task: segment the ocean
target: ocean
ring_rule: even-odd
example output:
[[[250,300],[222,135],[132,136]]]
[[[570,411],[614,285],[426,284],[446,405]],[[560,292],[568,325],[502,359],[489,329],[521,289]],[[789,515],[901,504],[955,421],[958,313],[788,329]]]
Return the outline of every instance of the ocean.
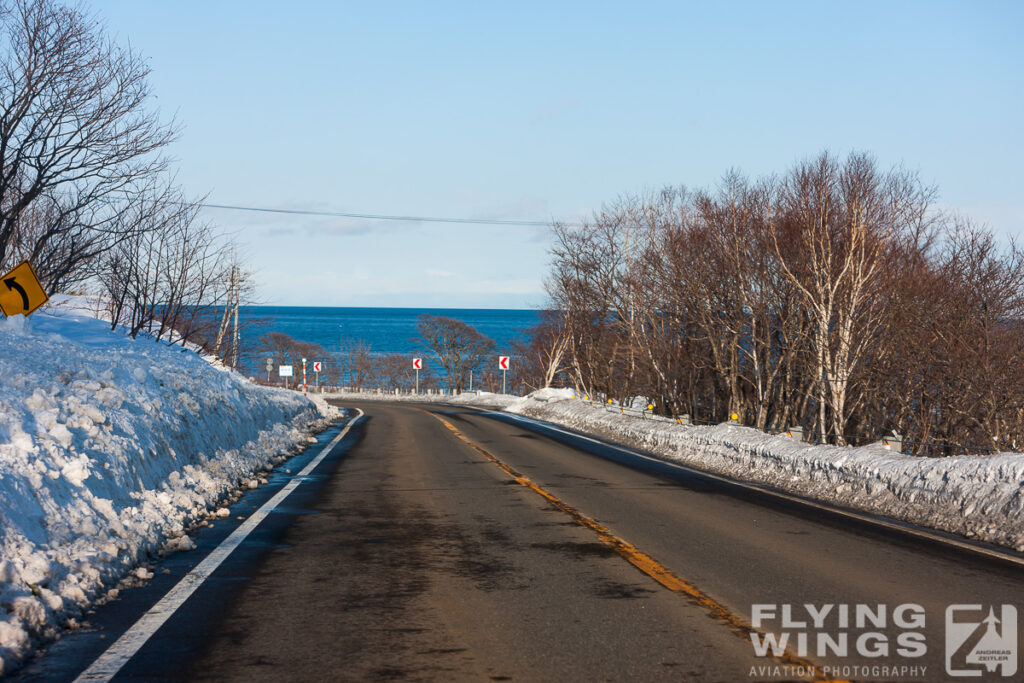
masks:
[[[413,355],[422,352],[415,339],[418,335],[416,326],[418,317],[424,313],[457,319],[475,328],[482,334],[495,340],[497,354],[508,350],[512,342],[526,340],[525,331],[540,321],[539,310],[486,309],[363,308],[332,307],[242,306],[240,311],[243,333],[252,337],[245,345],[252,348],[258,344],[258,337],[269,331],[280,332],[300,341],[318,344],[329,351],[337,351],[341,342],[364,341],[374,353],[399,353]]]

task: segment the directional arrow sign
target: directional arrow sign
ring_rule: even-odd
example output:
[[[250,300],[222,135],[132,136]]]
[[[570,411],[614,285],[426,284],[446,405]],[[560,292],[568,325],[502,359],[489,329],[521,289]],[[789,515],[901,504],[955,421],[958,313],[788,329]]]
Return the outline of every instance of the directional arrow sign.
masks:
[[[24,261],[12,270],[0,277],[0,310],[7,317],[17,314],[29,315],[48,301],[48,296],[42,287],[28,261]]]
[[[322,363],[320,362],[314,362],[313,364],[313,368],[314,372],[318,373],[322,371]]]
[[[511,357],[505,356],[499,356],[499,369],[505,370],[509,369],[509,358]]]
[[[413,368],[417,370],[423,369],[422,368],[422,358],[413,358]]]

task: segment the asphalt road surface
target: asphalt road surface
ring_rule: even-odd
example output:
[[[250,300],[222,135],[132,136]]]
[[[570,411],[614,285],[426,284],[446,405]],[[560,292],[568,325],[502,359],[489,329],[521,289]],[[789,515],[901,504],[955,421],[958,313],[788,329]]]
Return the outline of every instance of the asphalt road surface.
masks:
[[[781,503],[773,504],[688,472],[645,471],[607,460],[601,445],[468,409],[431,405],[348,403],[367,412],[343,454],[323,463],[320,483],[288,503],[297,506],[217,573],[120,671],[116,680],[485,680],[560,681],[637,680],[792,680],[806,677],[813,663],[817,676],[866,680],[946,680],[946,610],[951,605],[977,606],[957,619],[981,622],[990,605],[998,617],[1004,604],[1024,608],[1024,570]],[[757,613],[765,616],[757,636],[808,633],[808,652],[757,657],[749,634]],[[818,632],[846,642],[847,653],[816,652]],[[1008,621],[996,629],[1003,645],[1016,647],[1020,641]],[[954,644],[953,666],[977,669]],[[1003,668],[969,680],[1011,680]],[[37,680],[62,669],[38,667],[24,679]],[[968,651],[986,632],[967,626]],[[818,613],[832,605],[817,629],[806,606]],[[65,647],[64,658],[83,655]],[[840,623],[840,605],[850,616]]]

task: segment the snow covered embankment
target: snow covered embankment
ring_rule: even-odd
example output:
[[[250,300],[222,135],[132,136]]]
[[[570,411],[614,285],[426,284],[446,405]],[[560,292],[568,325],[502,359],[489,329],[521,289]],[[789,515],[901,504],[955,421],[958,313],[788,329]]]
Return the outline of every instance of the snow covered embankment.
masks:
[[[62,624],[73,625],[83,609],[143,559],[163,547],[182,549],[192,547],[183,530],[208,513],[211,506],[249,480],[252,473],[272,465],[309,440],[309,432],[325,424],[326,411],[297,393],[258,387],[234,373],[214,367],[194,353],[147,339],[131,340],[99,320],[58,311],[0,321],[0,675],[25,656],[39,640],[53,636]]]
[[[1024,455],[1019,453],[931,458],[894,453],[878,444],[855,448],[807,444],[736,425],[690,426],[626,416],[572,399],[573,391],[547,389],[523,398],[490,394],[465,393],[455,397],[429,397],[433,400],[495,409],[530,416],[650,452],[665,459],[798,495],[1024,551]]]

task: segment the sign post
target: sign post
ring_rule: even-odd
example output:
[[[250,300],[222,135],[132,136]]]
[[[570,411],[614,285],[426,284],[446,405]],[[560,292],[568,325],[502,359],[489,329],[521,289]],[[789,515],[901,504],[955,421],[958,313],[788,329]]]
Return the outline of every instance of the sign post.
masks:
[[[313,363],[313,369],[315,374],[316,380],[316,387],[319,391],[319,375],[322,370],[322,362],[317,361]]]
[[[506,373],[509,368],[509,364],[510,356],[499,356],[499,367],[502,371],[503,375],[502,394],[506,394]]]
[[[307,360],[304,356],[302,359],[302,370],[303,384],[302,382],[303,392],[307,391],[307,371],[306,366]]]
[[[0,277],[0,310],[7,318],[16,314],[28,316],[48,301],[48,297],[27,259],[7,273]]]
[[[415,384],[415,393],[418,394],[419,392],[419,372],[422,367],[422,358],[413,358],[413,367],[415,370],[416,377]]]
[[[285,388],[288,388],[288,378],[293,376],[293,367],[290,365],[279,365],[278,368],[279,376],[284,379]]]
[[[271,378],[271,372],[273,368],[273,358],[267,358],[266,361],[267,383],[270,384]]]

